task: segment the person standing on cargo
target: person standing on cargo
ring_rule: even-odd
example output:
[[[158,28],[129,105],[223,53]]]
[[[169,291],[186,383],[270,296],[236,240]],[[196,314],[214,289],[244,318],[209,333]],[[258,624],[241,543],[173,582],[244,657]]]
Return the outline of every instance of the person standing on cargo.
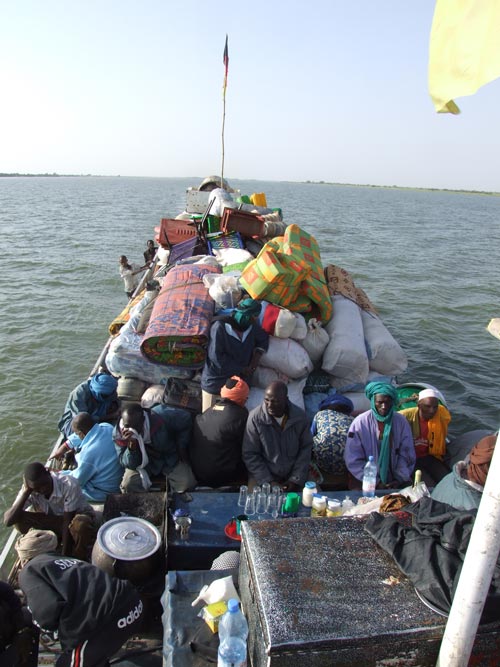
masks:
[[[302,488],[308,476],[313,442],[309,422],[304,411],[290,402],[286,384],[280,381],[271,383],[266,389],[263,403],[251,411],[248,418],[242,446],[243,460],[249,474],[249,489],[256,483],[260,485],[266,482],[280,486],[287,491],[296,491]]]
[[[158,248],[154,246],[154,241],[152,240],[148,240],[147,243],[147,249],[143,252],[145,263],[146,265],[150,265],[153,261],[155,257]]]
[[[139,594],[130,582],[109,575],[94,565],[50,551],[36,555],[23,567],[19,575],[19,584],[26,597],[28,607],[32,614],[34,622],[44,631],[57,634],[62,650],[55,667],[103,667],[110,664],[108,659],[118,651],[127,640],[139,631],[143,618],[144,606]]]
[[[220,392],[227,379],[235,375],[249,383],[262,355],[268,348],[269,336],[260,326],[257,321],[261,308],[260,301],[248,298],[240,302],[230,317],[216,319],[211,326],[206,362],[202,372],[201,380],[202,396],[202,412],[213,406],[220,397]]]
[[[119,259],[120,271],[120,277],[124,280],[125,291],[129,299],[131,299],[137,286],[138,282],[136,276],[148,268],[148,264],[142,267],[134,263],[130,263],[126,256],[122,255]]]
[[[122,411],[120,420],[112,433],[120,463],[125,470],[121,484],[121,492],[126,493],[138,493],[148,491],[154,477],[165,475],[167,479],[167,485],[171,491],[181,493],[195,486],[196,480],[188,463],[189,458],[188,449],[192,431],[192,419],[190,413],[183,409],[162,405],[154,406],[151,410],[143,409],[140,403],[129,403]]]
[[[395,411],[397,396],[396,388],[391,384],[379,382],[370,382],[365,389],[365,394],[371,402],[371,409],[360,414],[353,421],[349,429],[344,456],[349,475],[349,489],[361,489],[364,469],[370,455],[374,457],[373,459],[377,466],[377,488],[402,488],[410,484],[415,465],[415,449],[409,424],[404,416]]]

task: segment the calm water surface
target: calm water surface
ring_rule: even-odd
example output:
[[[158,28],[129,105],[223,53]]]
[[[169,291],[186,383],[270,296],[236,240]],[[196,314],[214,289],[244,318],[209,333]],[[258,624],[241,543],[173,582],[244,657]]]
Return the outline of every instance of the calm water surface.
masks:
[[[161,217],[174,216],[185,207],[185,189],[202,179],[88,178],[0,178],[0,251],[4,262],[0,274],[1,332],[0,378],[2,389],[0,408],[0,507],[3,513],[19,488],[24,463],[38,459],[44,460],[57,434],[56,424],[70,390],[87,376],[107,338],[107,325],[126,303],[117,261],[121,253],[140,263],[146,240],[152,237]],[[351,272],[357,284],[367,292],[384,321],[409,356],[409,370],[398,380],[431,382],[444,392],[453,417],[451,435],[475,428],[498,428],[498,409],[500,344],[484,330],[491,317],[499,316],[498,289],[500,273],[496,252],[500,239],[500,198],[450,193],[392,190],[378,188],[248,181],[230,181],[244,193],[265,192],[270,206],[281,206],[287,223],[296,223],[315,235],[320,244],[323,263],[336,263]],[[7,534],[0,526],[0,539]]]

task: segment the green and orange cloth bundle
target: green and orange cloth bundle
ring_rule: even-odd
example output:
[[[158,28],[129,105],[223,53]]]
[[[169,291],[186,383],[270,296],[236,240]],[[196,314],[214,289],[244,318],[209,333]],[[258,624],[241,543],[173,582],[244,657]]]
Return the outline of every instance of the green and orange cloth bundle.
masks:
[[[326,283],[318,244],[314,237],[295,225],[290,225],[286,228],[284,236],[275,238],[267,242],[255,260],[251,261],[243,271],[240,281],[245,290],[255,299],[265,300],[296,312],[307,313],[315,309],[319,312],[319,317],[325,324],[332,318],[332,302]]]

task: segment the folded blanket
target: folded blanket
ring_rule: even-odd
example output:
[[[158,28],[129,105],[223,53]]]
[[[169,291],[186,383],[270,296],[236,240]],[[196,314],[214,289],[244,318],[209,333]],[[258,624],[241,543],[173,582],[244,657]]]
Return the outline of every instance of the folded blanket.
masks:
[[[333,296],[340,295],[354,302],[362,309],[377,315],[377,311],[364,291],[355,285],[352,277],[349,272],[336,265],[331,264],[326,267],[324,271],[329,293]]]
[[[165,279],[160,293],[156,299],[152,314],[141,345],[141,351],[149,360],[155,363],[194,369],[200,368],[204,365],[210,327],[214,309],[214,302],[203,283],[203,276],[209,273],[220,273],[220,268],[204,264],[200,265],[193,264],[176,266],[170,270]]]

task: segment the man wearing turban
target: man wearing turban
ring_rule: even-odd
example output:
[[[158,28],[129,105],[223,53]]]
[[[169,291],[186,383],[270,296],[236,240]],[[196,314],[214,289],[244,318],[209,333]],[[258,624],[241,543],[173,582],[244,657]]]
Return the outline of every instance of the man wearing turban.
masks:
[[[485,437],[478,441],[464,461],[459,461],[453,466],[453,470],[437,484],[431,494],[434,499],[448,504],[458,509],[470,510],[478,508],[486,481],[498,434],[494,433]]]
[[[202,395],[202,408],[203,412],[213,405],[220,396],[220,392],[227,379],[235,375],[249,382],[259,362],[261,356],[268,348],[268,334],[262,330],[257,320],[261,310],[260,302],[250,298],[242,300],[229,318],[216,318],[211,327],[206,360],[201,379]]]
[[[246,480],[246,470],[242,460],[242,442],[248,415],[248,411],[245,406],[249,393],[249,388],[247,382],[236,376],[232,376],[221,389],[221,398],[210,408],[196,417],[193,430],[193,435],[190,447],[191,465],[195,476],[199,484],[215,487]]]
[[[86,412],[90,414],[94,422],[103,422],[114,423],[118,417],[119,411],[119,404],[116,391],[118,384],[116,378],[106,373],[99,373],[77,386],[69,395],[63,414],[58,424],[59,431],[67,438],[73,433],[71,423],[74,417],[81,412]]]
[[[371,402],[371,409],[361,414],[354,419],[349,429],[345,452],[345,461],[349,474],[349,488],[360,489],[362,485],[363,472],[369,456],[372,455],[377,466],[377,486],[381,488],[401,488],[409,484],[415,467],[415,451],[411,429],[405,417],[395,411],[397,396],[396,388],[387,383],[371,382],[365,387],[365,393]]]

